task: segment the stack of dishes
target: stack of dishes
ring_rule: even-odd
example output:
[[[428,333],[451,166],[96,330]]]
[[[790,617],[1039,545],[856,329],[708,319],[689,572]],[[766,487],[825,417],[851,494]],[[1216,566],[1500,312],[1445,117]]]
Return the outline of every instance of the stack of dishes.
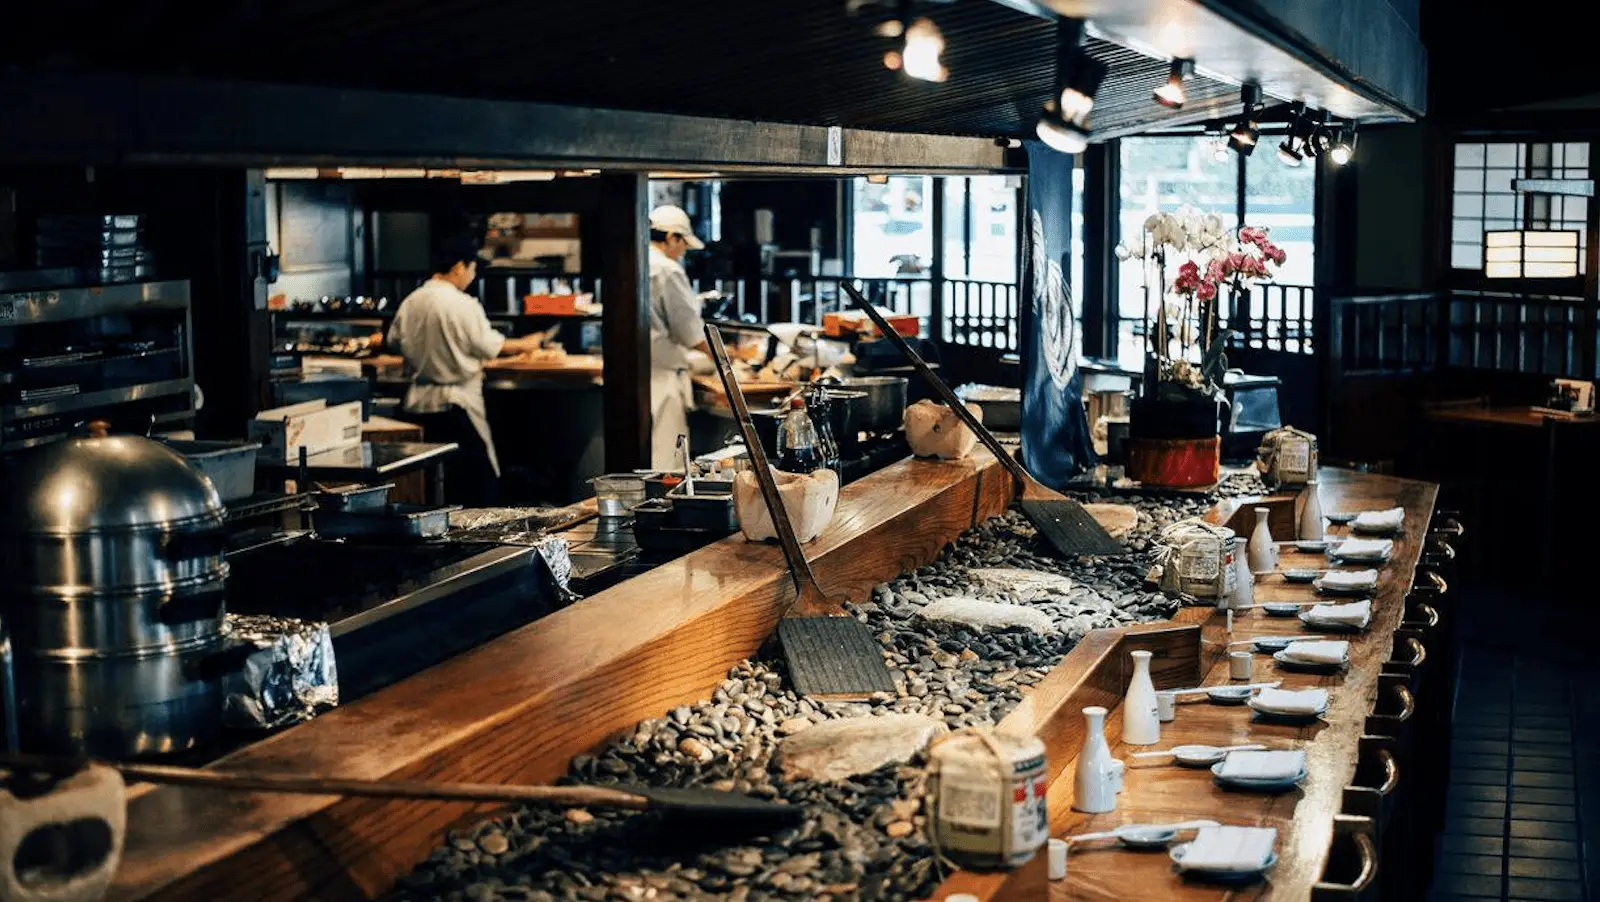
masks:
[[[1294,641],[1272,655],[1282,669],[1296,672],[1333,673],[1345,667],[1349,660],[1349,642],[1341,640],[1314,640],[1310,641]]]
[[[1260,792],[1282,792],[1292,788],[1307,776],[1304,750],[1282,750],[1278,751],[1238,751],[1229,753],[1228,757],[1211,768],[1216,783],[1226,789]]]
[[[1338,605],[1327,604],[1319,604],[1300,613],[1299,618],[1307,627],[1320,632],[1358,632],[1366,629],[1371,619],[1372,603],[1370,599]]]
[[[1201,828],[1193,841],[1172,847],[1169,854],[1179,872],[1185,875],[1219,883],[1244,883],[1256,880],[1277,862],[1278,856],[1275,850],[1276,828],[1217,826]]]

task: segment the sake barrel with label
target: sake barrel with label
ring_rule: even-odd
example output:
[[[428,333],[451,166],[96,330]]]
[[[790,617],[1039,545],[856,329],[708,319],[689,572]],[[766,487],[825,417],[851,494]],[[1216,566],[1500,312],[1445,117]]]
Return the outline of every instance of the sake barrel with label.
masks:
[[[1025,864],[1046,841],[1049,833],[1045,747],[1037,738],[975,730],[964,730],[941,739],[930,751],[930,795],[932,836],[939,852],[967,869],[1010,869]]]

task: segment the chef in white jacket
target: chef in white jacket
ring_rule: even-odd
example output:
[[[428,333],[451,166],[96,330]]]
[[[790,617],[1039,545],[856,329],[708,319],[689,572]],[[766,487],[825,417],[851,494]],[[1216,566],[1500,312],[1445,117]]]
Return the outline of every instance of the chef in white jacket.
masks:
[[[652,210],[649,221],[650,235],[649,266],[650,281],[651,359],[652,469],[676,471],[677,467],[676,436],[688,433],[687,414],[693,399],[689,375],[691,350],[710,353],[704,337],[700,298],[692,288],[681,261],[688,250],[704,248],[704,243],[695,236],[687,212],[675,205],[661,205]]]
[[[499,467],[487,418],[482,385],[483,364],[503,353],[514,354],[538,348],[538,338],[507,339],[492,327],[480,302],[464,291],[476,280],[478,253],[476,241],[466,237],[445,240],[436,251],[431,278],[401,301],[385,342],[390,350],[403,356],[411,383],[402,406],[408,417],[422,425],[427,442],[456,442],[461,449],[447,459],[444,489],[448,501],[472,506],[497,504]]]

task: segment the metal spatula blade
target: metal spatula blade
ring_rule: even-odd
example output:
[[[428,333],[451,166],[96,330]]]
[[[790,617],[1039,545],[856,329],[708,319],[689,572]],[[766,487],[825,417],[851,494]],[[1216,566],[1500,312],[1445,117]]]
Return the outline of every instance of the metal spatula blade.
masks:
[[[820,588],[799,544],[731,366],[717,326],[706,325],[706,337],[752,463],[752,469],[796,587],[797,595],[778,627],[778,636],[796,693],[803,695],[859,700],[879,691],[894,692],[894,686],[880,647],[869,630],[847,612],[839,601],[828,598]]]
[[[1039,483],[999,442],[993,435],[965,406],[949,387],[855,287],[846,281],[839,285],[872,320],[878,329],[908,360],[929,385],[1017,481],[1019,488],[1018,506],[1044,539],[1064,556],[1126,554],[1126,548],[1109,534],[1080,503]]]

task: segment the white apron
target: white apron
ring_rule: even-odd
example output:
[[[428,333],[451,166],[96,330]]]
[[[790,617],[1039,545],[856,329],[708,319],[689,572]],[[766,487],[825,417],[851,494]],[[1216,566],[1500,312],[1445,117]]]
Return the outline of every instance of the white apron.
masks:
[[[485,447],[492,470],[497,477],[501,475],[496,452],[488,421],[482,385],[482,374],[475,378],[463,383],[448,385],[425,384],[414,382],[408,390],[403,406],[406,411],[414,413],[445,413],[451,405],[462,408]]]
[[[693,400],[692,389],[686,368],[674,370],[651,368],[651,468],[657,470],[676,471],[682,466],[676,447],[677,435],[688,435],[688,411]]]

